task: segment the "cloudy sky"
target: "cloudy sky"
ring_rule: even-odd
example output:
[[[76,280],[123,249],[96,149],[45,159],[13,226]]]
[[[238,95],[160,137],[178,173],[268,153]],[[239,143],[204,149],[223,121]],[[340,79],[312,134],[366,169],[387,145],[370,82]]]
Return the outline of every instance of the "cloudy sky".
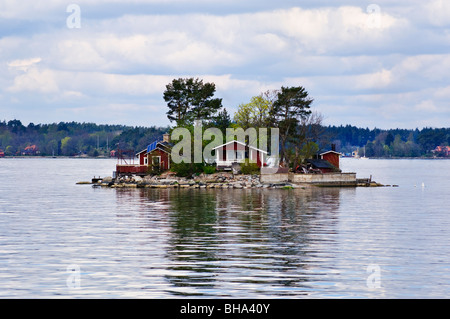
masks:
[[[450,127],[450,1],[440,0],[422,1],[410,0],[366,2],[362,1],[286,0],[226,0],[112,0],[80,1],[44,0],[22,1],[0,0],[0,120],[20,119],[24,124],[69,121],[146,126],[161,126],[169,124],[166,115],[167,108],[162,96],[167,83],[178,77],[197,77],[216,84],[216,97],[221,97],[226,108],[232,115],[239,104],[248,102],[250,98],[264,91],[289,86],[304,86],[314,100],[313,109],[323,114],[327,125],[351,124],[360,127],[396,128]]]

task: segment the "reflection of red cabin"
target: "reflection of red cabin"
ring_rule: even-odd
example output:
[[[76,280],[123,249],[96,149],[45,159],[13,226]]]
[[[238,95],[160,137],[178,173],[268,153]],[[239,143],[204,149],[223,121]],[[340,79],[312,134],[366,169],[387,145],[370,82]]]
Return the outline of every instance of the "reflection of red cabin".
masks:
[[[260,168],[265,162],[267,152],[256,148],[246,144],[239,141],[234,140],[218,146],[214,148],[216,155],[216,164],[218,168],[226,169],[231,168],[233,163],[243,163],[247,160],[256,163]]]

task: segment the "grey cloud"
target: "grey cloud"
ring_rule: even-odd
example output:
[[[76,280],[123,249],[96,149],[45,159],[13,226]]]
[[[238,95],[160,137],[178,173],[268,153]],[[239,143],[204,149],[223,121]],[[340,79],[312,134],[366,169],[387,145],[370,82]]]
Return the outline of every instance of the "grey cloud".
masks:
[[[384,127],[397,125],[401,117],[403,125],[419,126],[420,122],[444,126],[450,118],[445,100],[450,84],[445,71],[450,64],[448,25],[445,18],[450,16],[447,4],[438,13],[439,1],[433,1],[427,5],[417,1],[376,1],[380,9],[381,25],[372,24],[367,6],[355,1],[343,1],[338,4],[328,1],[289,1],[274,2],[214,1],[199,0],[188,3],[175,0],[169,2],[136,0],[130,2],[114,1],[79,1],[82,21],[81,29],[68,29],[66,25],[66,2],[56,0],[45,3],[35,1],[28,6],[9,1],[2,3],[0,42],[0,98],[0,108],[5,115],[26,118],[43,116],[33,122],[45,122],[49,116],[71,117],[75,120],[101,119],[106,109],[129,124],[155,125],[164,120],[164,103],[162,96],[165,84],[175,77],[196,76],[215,81],[220,95],[229,111],[265,90],[278,88],[282,85],[304,85],[315,99],[314,107],[323,112],[330,124],[347,124]],[[443,110],[440,117],[435,116],[436,110]],[[38,58],[40,63],[29,63]],[[151,123],[157,117],[158,123]]]

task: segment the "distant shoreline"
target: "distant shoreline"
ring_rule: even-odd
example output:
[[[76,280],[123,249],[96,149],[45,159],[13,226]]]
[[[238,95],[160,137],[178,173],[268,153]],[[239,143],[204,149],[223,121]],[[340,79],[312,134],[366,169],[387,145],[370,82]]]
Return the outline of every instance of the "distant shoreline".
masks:
[[[117,158],[111,157],[92,157],[86,156],[88,157],[74,156],[53,156],[49,155],[51,156],[9,156],[1,157],[0,160],[3,159],[102,159],[100,160],[109,159],[113,159],[117,160]]]
[[[50,155],[48,156],[8,156],[0,157],[0,161],[2,159],[113,159],[118,160],[114,157],[102,157],[80,156],[54,156]],[[449,160],[450,157],[370,157],[369,160],[378,159],[394,160],[409,159],[433,160]],[[342,157],[342,159],[351,159],[360,160],[360,158],[348,157]]]
[[[434,160],[446,160],[450,159],[450,157],[369,157],[371,158],[366,158],[371,160],[376,159],[396,160],[407,159],[414,159],[429,160],[427,159]],[[351,159],[359,160],[362,158],[346,157],[341,157]]]

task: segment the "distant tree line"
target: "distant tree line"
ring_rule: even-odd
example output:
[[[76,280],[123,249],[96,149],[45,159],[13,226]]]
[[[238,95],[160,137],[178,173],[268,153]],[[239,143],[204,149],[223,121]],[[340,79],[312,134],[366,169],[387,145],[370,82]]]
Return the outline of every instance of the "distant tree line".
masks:
[[[162,134],[166,133],[169,128],[145,127],[134,127],[122,125],[100,125],[91,123],[64,122],[49,124],[37,124],[31,123],[26,126],[18,119],[7,121],[0,121],[0,149],[8,156],[32,155],[49,156],[65,156],[86,155],[94,157],[99,156],[109,156],[111,150],[117,150],[118,148],[134,150],[140,150],[146,147],[152,140],[161,138]],[[27,149],[33,149],[32,153],[26,151]]]
[[[325,131],[331,138],[332,142],[336,145],[338,151],[345,154],[349,154],[353,151],[359,149],[359,155],[363,155],[364,150],[367,157],[419,157],[442,156],[442,154],[438,154],[431,152],[438,146],[446,146],[450,145],[450,128],[441,128],[405,129],[391,129],[387,130],[377,129],[360,128],[349,125],[344,126],[328,126]]]
[[[337,151],[348,155],[357,150],[369,157],[423,157],[444,155],[432,151],[438,146],[450,146],[450,128],[394,129],[389,130],[362,128],[350,125],[342,126],[326,126],[322,124],[323,116],[310,108],[313,101],[304,87],[283,87],[279,90],[267,91],[251,98],[249,102],[239,105],[237,111],[232,117],[222,105],[222,99],[214,97],[216,88],[214,83],[205,83],[199,79],[189,78],[187,79],[176,79],[167,85],[163,97],[167,104],[168,109],[167,113],[168,119],[178,127],[185,127],[192,131],[196,120],[201,119],[203,129],[210,127],[219,128],[226,137],[226,128],[260,128],[275,127],[279,129],[280,139],[280,157],[285,166],[294,166],[322,151],[330,148],[331,144],[335,145]],[[49,124],[33,124],[23,125],[19,119],[7,121],[0,121],[0,148],[6,156],[28,155],[61,156],[87,155],[92,156],[109,156],[111,150],[120,150],[140,151],[153,141],[161,139],[163,134],[171,131],[175,127],[136,127],[121,125],[100,125],[91,123],[64,122]],[[196,171],[204,168],[182,167],[187,171]]]
[[[89,156],[109,156],[109,151],[118,149],[139,151],[146,148],[150,142],[161,139],[163,134],[170,131],[170,127],[136,127],[120,125],[100,125],[89,123],[64,122],[49,124],[35,124],[23,125],[19,119],[7,121],[0,121],[0,149],[8,156],[15,156],[22,155],[27,147],[36,145],[39,155],[46,156],[71,156],[85,154]],[[389,130],[361,128],[349,125],[343,126],[323,126],[315,123],[320,121],[319,115],[313,113],[308,124],[302,120],[298,134],[306,137],[303,147],[299,149],[294,147],[291,152],[301,151],[301,155],[306,151],[308,157],[315,152],[329,148],[331,143],[335,144],[337,151],[349,155],[357,149],[362,156],[365,148],[365,155],[369,157],[412,157],[445,156],[441,154],[431,152],[438,146],[450,146],[450,128],[396,129]],[[240,119],[237,111],[233,120],[224,108],[210,124],[223,130],[232,126],[241,125],[245,127],[245,123],[239,121],[249,121],[247,125],[258,125],[257,121],[265,121],[264,117],[259,113],[247,119]],[[240,111],[250,106],[243,104]]]

